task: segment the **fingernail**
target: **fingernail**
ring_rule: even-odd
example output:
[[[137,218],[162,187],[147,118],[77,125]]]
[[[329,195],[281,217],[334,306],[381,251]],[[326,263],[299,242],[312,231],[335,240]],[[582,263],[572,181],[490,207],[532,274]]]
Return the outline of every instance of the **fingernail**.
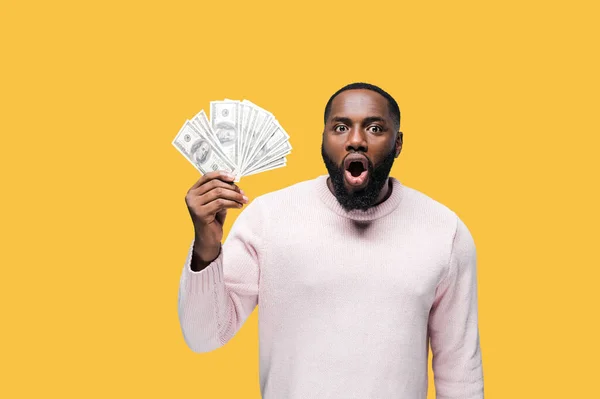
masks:
[[[248,202],[248,197],[247,197],[244,195],[243,197],[244,201]]]
[[[240,193],[243,195],[245,195],[245,192],[241,189],[240,188]]]

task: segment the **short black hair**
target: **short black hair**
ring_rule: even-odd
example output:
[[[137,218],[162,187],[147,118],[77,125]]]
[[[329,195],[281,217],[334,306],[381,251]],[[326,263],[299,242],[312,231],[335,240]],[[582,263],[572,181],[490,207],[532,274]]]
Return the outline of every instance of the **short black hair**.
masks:
[[[324,115],[324,121],[325,125],[331,110],[331,105],[334,98],[341,93],[348,90],[353,90],[364,89],[376,92],[383,96],[388,102],[388,106],[391,117],[395,125],[396,130],[399,130],[400,126],[400,121],[401,115],[399,107],[397,103],[393,97],[381,88],[372,84],[361,82],[355,82],[357,83],[352,83],[345,86],[340,89],[332,95],[326,105]]]

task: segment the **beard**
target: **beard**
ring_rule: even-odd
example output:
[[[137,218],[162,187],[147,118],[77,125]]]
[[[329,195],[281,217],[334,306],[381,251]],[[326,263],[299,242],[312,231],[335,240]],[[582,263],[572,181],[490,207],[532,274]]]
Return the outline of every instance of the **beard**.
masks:
[[[334,190],[334,194],[341,206],[347,211],[356,210],[354,209],[366,210],[375,205],[382,188],[386,182],[395,159],[395,147],[390,151],[378,165],[374,165],[368,157],[368,184],[362,189],[351,192],[346,188],[345,183],[343,161],[341,165],[338,165],[327,155],[322,142],[321,151],[324,162],[329,173]]]

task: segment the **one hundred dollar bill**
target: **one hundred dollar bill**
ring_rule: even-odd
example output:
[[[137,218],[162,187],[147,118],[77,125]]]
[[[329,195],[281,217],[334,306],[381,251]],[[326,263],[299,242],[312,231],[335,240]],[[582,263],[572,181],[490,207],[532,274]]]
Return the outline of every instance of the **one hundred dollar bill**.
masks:
[[[261,157],[265,154],[264,150],[261,151],[271,136],[275,133],[276,125],[279,125],[275,119],[270,119],[258,135],[253,141],[250,146],[248,150],[247,160],[244,164],[242,168],[247,169],[251,164],[255,164],[257,160],[257,157]]]
[[[250,122],[254,116],[255,111],[246,103],[242,102],[241,104],[242,108],[242,122],[241,133],[238,138],[239,157],[237,163],[238,167],[241,166],[242,161],[244,153],[244,143],[248,134],[248,129],[250,125]]]
[[[283,143],[287,143],[290,147],[285,149],[291,151],[291,145],[289,145],[289,136],[277,121],[271,121],[271,132],[268,138],[263,139],[263,143],[255,150],[251,163],[246,166],[242,173],[259,165],[269,161],[275,158],[274,156],[278,153],[279,148]]]
[[[184,124],[173,141],[172,143],[183,156],[203,174],[213,171],[220,170],[227,171],[237,176],[235,181],[239,181],[240,176],[237,173],[236,167],[213,146],[212,141],[207,136],[207,134],[196,129],[192,123],[188,120]]]
[[[289,136],[270,112],[247,100],[239,101],[226,98],[220,101],[211,101],[210,106],[211,119],[209,120],[206,113],[202,110],[183,125],[172,144],[203,174],[217,169],[232,172],[236,177],[236,183],[243,176],[286,166],[286,156],[291,153],[291,146],[289,142]]]
[[[193,127],[204,135],[211,143],[215,149],[222,155],[226,157],[225,153],[220,143],[211,127],[211,125],[205,112],[202,110],[194,116],[190,122],[192,123]],[[231,161],[231,159],[228,160]]]
[[[238,138],[241,134],[242,110],[240,102],[233,100],[227,100],[223,101],[210,101],[210,123],[213,131],[225,155],[237,166],[239,158]]]
[[[256,163],[252,165],[249,169],[254,169],[263,167],[277,159],[285,157],[291,153],[291,145],[287,142],[282,143],[261,161]]]
[[[240,170],[244,170],[244,165],[250,161],[250,152],[260,135],[274,117],[271,113],[259,107],[247,100],[243,100],[244,103],[253,110],[252,115],[249,121],[250,123],[247,130],[242,147],[243,147],[243,154],[241,162],[237,164],[240,166]]]
[[[261,166],[252,168],[247,171],[248,174],[252,173],[258,170],[265,171],[265,170],[269,170],[274,167],[281,166],[279,165],[284,165],[288,162],[287,161],[286,157],[282,157],[275,159],[268,163]]]
[[[264,167],[250,170],[244,175],[247,176],[263,172],[268,171],[286,166],[287,162],[286,158],[280,158],[280,159],[269,164]]]

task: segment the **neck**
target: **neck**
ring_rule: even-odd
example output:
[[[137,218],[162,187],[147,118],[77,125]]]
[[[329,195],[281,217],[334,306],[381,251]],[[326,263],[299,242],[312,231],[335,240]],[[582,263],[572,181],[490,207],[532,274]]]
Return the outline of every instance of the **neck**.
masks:
[[[388,177],[387,179],[386,177],[386,182],[380,192],[376,202],[374,206],[378,205],[388,199],[391,194],[392,190],[392,187],[391,182]]]

